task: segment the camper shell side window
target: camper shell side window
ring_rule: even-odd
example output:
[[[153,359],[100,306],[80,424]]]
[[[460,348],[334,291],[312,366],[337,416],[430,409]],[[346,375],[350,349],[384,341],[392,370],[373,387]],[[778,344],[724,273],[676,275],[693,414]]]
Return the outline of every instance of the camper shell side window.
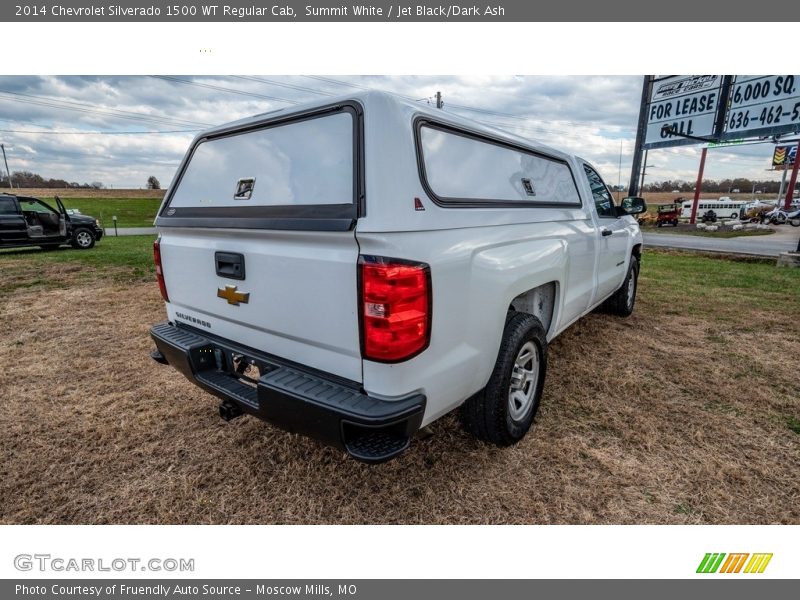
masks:
[[[462,208],[469,207],[538,207],[573,208],[582,206],[580,195],[571,167],[567,161],[507,141],[459,128],[423,117],[418,117],[414,126],[419,174],[423,187],[432,200],[441,206]]]

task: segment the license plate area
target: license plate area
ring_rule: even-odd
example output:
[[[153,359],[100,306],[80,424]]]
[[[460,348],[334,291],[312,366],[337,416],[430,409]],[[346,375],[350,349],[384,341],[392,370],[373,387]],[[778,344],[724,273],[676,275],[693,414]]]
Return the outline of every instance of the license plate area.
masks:
[[[215,349],[215,361],[219,361],[218,368],[231,376],[236,378],[239,382],[252,387],[256,387],[259,379],[264,375],[278,368],[276,365],[258,359],[236,351],[221,349]]]
[[[192,358],[197,371],[206,371],[213,370],[219,373],[223,373],[237,380],[241,383],[255,388],[260,378],[266,374],[278,368],[278,366],[242,352],[209,344],[209,345],[194,350]]]

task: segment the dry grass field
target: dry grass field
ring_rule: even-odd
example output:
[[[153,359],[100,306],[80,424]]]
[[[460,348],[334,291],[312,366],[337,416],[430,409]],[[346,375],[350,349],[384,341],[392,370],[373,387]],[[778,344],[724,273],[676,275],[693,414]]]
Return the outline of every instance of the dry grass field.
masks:
[[[475,441],[462,431],[455,414],[434,423],[432,437],[416,440],[409,452],[384,465],[366,466],[316,442],[282,432],[249,416],[225,424],[216,414],[217,401],[149,357],[148,326],[163,319],[163,306],[150,273],[134,269],[136,249],[127,247],[130,257],[102,264],[77,251],[0,253],[0,467],[0,523],[705,523],[800,523],[800,324],[781,315],[800,310],[800,273],[766,264],[652,251],[645,253],[637,311],[627,321],[593,313],[552,343],[543,405],[530,435],[515,447],[501,450]],[[104,240],[95,250],[112,253],[120,240]],[[141,261],[149,256],[150,239],[141,238]]]
[[[0,190],[6,192],[29,196],[44,198],[50,198],[57,196],[64,198],[151,198],[162,199],[166,190],[131,189],[101,189],[79,188],[15,188],[12,190],[5,188]]]

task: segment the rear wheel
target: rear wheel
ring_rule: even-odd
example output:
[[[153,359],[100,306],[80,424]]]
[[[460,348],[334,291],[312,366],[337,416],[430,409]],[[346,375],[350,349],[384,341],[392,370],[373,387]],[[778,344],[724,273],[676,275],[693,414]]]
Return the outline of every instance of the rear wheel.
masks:
[[[627,317],[633,312],[638,284],[639,262],[636,256],[631,256],[628,272],[622,286],[600,306],[602,311],[622,317]]]
[[[95,236],[89,229],[83,228],[79,228],[74,231],[72,241],[71,243],[74,248],[79,249],[89,249],[93,247],[95,243]]]
[[[789,220],[790,225],[794,227],[800,227],[800,217],[796,217],[798,218],[793,218]]]
[[[485,389],[466,401],[462,408],[462,420],[467,430],[479,439],[500,446],[509,446],[521,440],[530,428],[540,403],[546,370],[547,346],[546,333],[539,319],[526,313],[512,313],[506,323],[497,360],[493,372]]]

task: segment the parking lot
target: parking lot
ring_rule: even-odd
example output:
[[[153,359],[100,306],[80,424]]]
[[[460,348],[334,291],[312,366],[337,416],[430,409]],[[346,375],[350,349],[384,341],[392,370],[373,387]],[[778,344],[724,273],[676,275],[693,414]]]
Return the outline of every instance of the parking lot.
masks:
[[[543,403],[531,434],[516,446],[505,450],[481,444],[463,432],[455,414],[436,422],[431,437],[416,440],[401,458],[376,467],[357,463],[339,452],[247,417],[226,424],[217,417],[217,400],[150,359],[149,326],[165,317],[149,263],[152,237],[105,238],[91,255],[67,249],[47,254],[34,250],[0,252],[0,378],[4,409],[0,415],[0,523],[800,523],[800,382],[797,359],[800,354],[800,272],[755,260],[745,261],[652,250],[645,252],[637,310],[627,321],[592,313],[552,343]]]

